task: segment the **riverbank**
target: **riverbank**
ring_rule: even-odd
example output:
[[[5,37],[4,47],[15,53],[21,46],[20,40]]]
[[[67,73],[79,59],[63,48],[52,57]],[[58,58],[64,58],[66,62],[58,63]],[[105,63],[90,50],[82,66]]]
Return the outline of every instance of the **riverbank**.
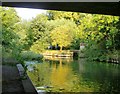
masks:
[[[24,92],[24,88],[23,88],[21,80],[18,72],[17,67],[12,65],[12,66],[5,64],[7,65],[2,65],[2,93],[5,93],[6,94],[10,92],[10,93],[14,92],[12,93],[19,93],[23,94]]]
[[[99,55],[95,53],[94,54],[94,50],[93,53],[88,53],[90,54],[87,53],[86,55],[86,51],[82,50],[80,51],[79,52],[79,58],[86,58],[88,60],[93,61],[104,62],[109,63],[120,64],[120,51],[119,50],[114,52],[110,52],[110,51],[106,53],[102,54],[100,53]]]
[[[11,58],[10,60],[8,59],[4,59],[3,61],[5,62],[2,62],[2,94],[14,93],[21,94],[32,93],[37,94],[37,92],[35,92],[35,89],[30,81],[29,77],[25,78],[20,76],[20,74],[17,66],[15,66],[19,63],[17,61]],[[34,88],[34,92],[33,90]]]

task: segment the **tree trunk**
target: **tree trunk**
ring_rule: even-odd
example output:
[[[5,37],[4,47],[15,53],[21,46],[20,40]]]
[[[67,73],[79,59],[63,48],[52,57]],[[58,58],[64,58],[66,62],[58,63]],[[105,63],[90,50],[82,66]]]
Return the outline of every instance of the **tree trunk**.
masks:
[[[60,51],[62,51],[62,46],[60,46]]]

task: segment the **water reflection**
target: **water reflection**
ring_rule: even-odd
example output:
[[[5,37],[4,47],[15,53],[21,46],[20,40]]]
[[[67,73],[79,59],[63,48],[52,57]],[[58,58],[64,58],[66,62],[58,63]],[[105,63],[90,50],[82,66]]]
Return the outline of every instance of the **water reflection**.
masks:
[[[120,87],[118,84],[120,84],[120,82],[118,79],[120,76],[117,74],[120,73],[120,69],[119,65],[115,65],[104,63],[93,62],[89,62],[84,59],[79,59],[81,60],[76,61],[70,58],[63,59],[63,58],[51,58],[46,59],[43,63],[39,63],[33,64],[34,71],[28,71],[28,74],[32,81],[35,86],[39,90],[44,90],[54,92],[100,92],[98,91],[107,92],[118,92]],[[44,88],[41,88],[42,87]]]

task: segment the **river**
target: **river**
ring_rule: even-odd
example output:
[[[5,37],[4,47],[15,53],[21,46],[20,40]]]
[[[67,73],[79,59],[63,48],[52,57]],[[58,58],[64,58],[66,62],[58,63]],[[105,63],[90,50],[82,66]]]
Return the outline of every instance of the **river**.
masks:
[[[115,92],[120,92],[120,79],[119,81],[120,75],[120,66],[117,64],[108,63],[100,62],[91,62],[84,59],[75,60],[72,58],[49,58],[41,62],[32,63],[26,62],[30,64],[28,64],[28,69],[27,73],[31,80],[38,92],[40,91],[43,92],[112,92],[117,93]]]

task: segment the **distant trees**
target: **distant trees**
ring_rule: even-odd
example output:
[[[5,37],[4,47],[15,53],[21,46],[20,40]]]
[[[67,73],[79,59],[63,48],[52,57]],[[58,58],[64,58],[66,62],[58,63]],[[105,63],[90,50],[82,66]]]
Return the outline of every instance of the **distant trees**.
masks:
[[[85,43],[87,43],[86,52],[85,50],[86,56],[87,56],[91,59],[93,60],[93,59],[97,60],[95,59],[100,59],[101,61],[106,60],[107,57],[109,53],[116,54],[116,50],[119,50],[115,48],[119,47],[114,45],[119,44],[114,42],[118,40],[118,39],[113,36],[115,36],[119,34],[118,21],[119,23],[119,17],[115,16],[105,15],[100,15],[95,14],[91,15],[91,21],[89,17],[89,19],[90,23],[87,23],[83,30],[85,33],[84,35],[86,36],[84,40]],[[80,28],[82,24],[86,22],[85,21],[84,19],[83,22],[80,26]],[[87,15],[85,18],[87,22]],[[114,57],[110,57],[108,58],[112,58]],[[95,53],[92,53],[93,52]]]
[[[53,45],[57,45],[57,43],[60,47],[60,49],[61,51],[63,47],[69,46],[73,39],[72,35],[72,31],[71,33],[70,30],[64,26],[62,26],[55,28],[51,33],[52,43]]]
[[[88,49],[85,51],[89,53],[97,51],[95,53],[100,55],[93,55],[99,57],[104,53],[100,52],[108,53],[103,50],[108,50],[110,51],[114,49],[115,50],[119,50],[120,46],[119,42],[120,38],[119,39],[120,31],[120,18],[117,16],[104,15],[90,14],[75,12],[55,11],[50,10],[45,14],[40,14],[36,16],[36,17],[29,21],[25,21],[21,20],[19,16],[17,14],[14,8],[0,7],[0,15],[2,19],[2,47],[4,47],[7,51],[11,51],[15,53],[17,51],[27,50],[31,50],[37,53],[39,53],[44,50],[48,48],[48,46],[52,45],[55,46],[60,46],[60,47],[62,51],[63,47],[69,49],[79,49],[79,45],[82,41],[83,42],[87,44],[86,48]]]
[[[57,19],[57,20],[53,22],[57,23],[55,25],[57,26],[54,26],[54,27],[51,31],[50,33],[51,41],[53,45],[57,45],[57,43],[60,47],[60,49],[61,51],[63,47],[65,47],[70,46],[75,37],[76,28],[77,28],[76,24],[72,21],[71,21],[64,19]]]

